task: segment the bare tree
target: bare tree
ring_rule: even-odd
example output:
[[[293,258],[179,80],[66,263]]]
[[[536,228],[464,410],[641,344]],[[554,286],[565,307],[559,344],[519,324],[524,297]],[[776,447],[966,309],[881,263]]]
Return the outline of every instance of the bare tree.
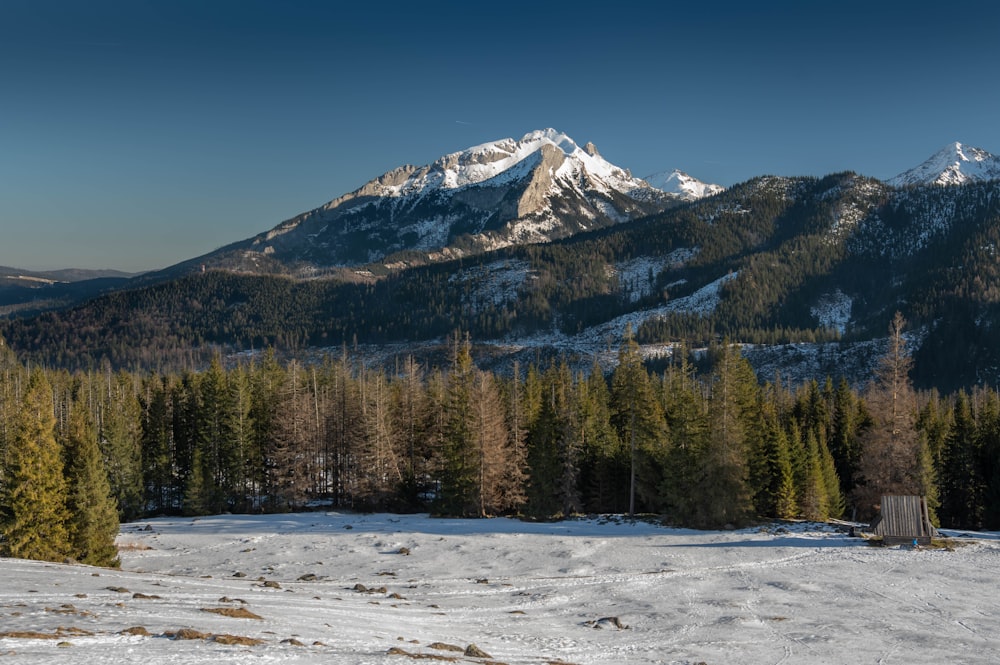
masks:
[[[921,444],[916,427],[917,409],[916,395],[909,377],[912,363],[903,333],[906,321],[898,311],[889,327],[889,348],[881,359],[865,396],[874,424],[862,435],[859,465],[860,480],[853,493],[860,517],[871,517],[884,494],[928,494],[930,481],[922,461]]]

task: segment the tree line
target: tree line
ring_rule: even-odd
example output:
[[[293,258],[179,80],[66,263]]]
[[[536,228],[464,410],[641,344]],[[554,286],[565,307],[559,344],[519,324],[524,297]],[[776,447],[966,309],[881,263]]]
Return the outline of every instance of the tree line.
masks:
[[[566,360],[495,374],[475,367],[468,337],[453,336],[445,368],[424,367],[411,358],[391,369],[365,367],[346,352],[309,365],[279,362],[271,351],[227,366],[217,356],[204,371],[177,373],[45,370],[24,365],[5,347],[0,355],[0,546],[3,555],[107,564],[114,561],[113,539],[119,521],[153,515],[291,511],[323,505],[356,510],[423,511],[452,516],[518,515],[546,519],[582,513],[657,513],[670,523],[705,528],[745,524],[760,518],[871,518],[884,493],[924,494],[944,527],[1000,528],[1000,397],[993,391],[960,392],[946,398],[913,390],[901,316],[890,327],[890,346],[870,384],[861,390],[831,379],[789,386],[778,377],[762,384],[734,344],[713,345],[699,363],[681,346],[662,372],[650,372],[630,331],[624,337],[613,372],[571,370]]]

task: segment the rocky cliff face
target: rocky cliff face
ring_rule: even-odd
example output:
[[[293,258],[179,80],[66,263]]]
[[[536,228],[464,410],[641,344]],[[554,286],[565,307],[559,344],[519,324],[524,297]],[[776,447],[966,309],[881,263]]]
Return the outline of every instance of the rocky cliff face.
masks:
[[[505,139],[447,155],[426,166],[404,165],[373,180],[357,190],[279,224],[274,229],[195,260],[199,264],[215,265],[253,271],[310,270],[375,263],[421,262],[495,249],[514,244],[545,242],[662,211],[683,201],[685,197],[661,191],[602,158],[593,143],[581,148],[566,135],[550,129],[529,133],[519,140]]]

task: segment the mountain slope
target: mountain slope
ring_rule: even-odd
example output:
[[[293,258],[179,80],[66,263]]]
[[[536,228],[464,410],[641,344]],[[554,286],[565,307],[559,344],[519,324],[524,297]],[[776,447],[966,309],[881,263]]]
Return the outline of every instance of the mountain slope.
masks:
[[[1000,158],[984,150],[956,142],[944,147],[923,163],[888,180],[888,184],[898,187],[914,185],[956,185],[1000,179]]]
[[[450,261],[399,269],[376,281],[304,280],[212,270],[141,289],[111,294],[80,307],[27,320],[6,322],[0,331],[13,348],[50,365],[90,366],[106,357],[114,364],[190,364],[197,355],[275,346],[295,355],[314,347],[384,345],[399,354],[420,353],[458,329],[490,347],[490,363],[516,356],[527,362],[550,353],[569,354],[589,363],[614,348],[627,324],[651,350],[682,340],[700,346],[722,338],[763,345],[829,343],[816,371],[862,380],[873,351],[859,346],[848,369],[845,342],[864,344],[882,337],[895,310],[901,310],[935,354],[918,354],[918,380],[945,388],[1000,379],[1000,275],[992,248],[1000,247],[1000,181],[953,187],[926,186],[896,189],[876,180],[847,173],[821,178],[756,178],[711,197],[654,215],[544,244],[515,246]],[[802,347],[789,347],[792,354],[802,355]]]
[[[255,272],[312,272],[338,266],[356,266],[380,262],[398,265],[452,258],[519,244],[547,242],[583,231],[604,227],[663,210],[682,201],[683,197],[661,191],[603,159],[591,143],[581,148],[565,134],[548,129],[527,134],[519,140],[503,139],[444,156],[427,166],[402,166],[329,203],[285,221],[269,231],[188,262],[185,266],[223,267]]]
[[[680,170],[676,169],[647,176],[644,180],[652,186],[665,192],[677,195],[686,200],[695,200],[716,194],[726,189],[719,185],[705,183]]]

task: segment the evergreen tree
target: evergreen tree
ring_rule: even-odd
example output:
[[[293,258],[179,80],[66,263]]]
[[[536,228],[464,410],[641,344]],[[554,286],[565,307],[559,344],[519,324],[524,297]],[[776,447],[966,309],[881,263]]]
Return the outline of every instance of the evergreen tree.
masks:
[[[36,368],[31,374],[21,402],[14,416],[4,462],[1,506],[3,511],[0,527],[0,541],[5,556],[52,561],[60,561],[73,554],[67,523],[69,517],[66,505],[67,489],[62,451],[56,439],[52,389],[44,372]]]
[[[171,391],[166,377],[151,378],[147,383],[142,406],[142,464],[145,494],[145,505],[148,511],[157,514],[176,509],[179,502],[177,494],[177,470],[175,466],[174,430],[172,419],[172,406]]]
[[[582,443],[581,487],[585,509],[595,512],[625,512],[628,502],[629,455],[611,424],[610,407],[610,395],[607,382],[596,359],[586,380],[580,379],[578,388]]]
[[[965,519],[966,523],[980,522],[982,528],[993,530],[1000,528],[1000,395],[996,391],[990,390],[977,395],[977,402],[981,403],[976,426],[974,450],[976,459],[970,485],[978,506],[969,512],[973,519]]]
[[[724,344],[713,370],[709,403],[710,435],[699,462],[703,484],[698,489],[699,502],[697,523],[701,526],[722,526],[726,524],[742,524],[753,514],[752,497],[749,485],[749,458],[746,441],[747,429],[755,414],[758,386],[752,368],[733,345]]]
[[[115,539],[120,528],[117,509],[102,461],[95,430],[83,403],[75,402],[70,413],[66,443],[68,497],[67,506],[70,517],[68,525],[74,556],[81,563],[98,566],[117,566],[119,560]]]
[[[826,499],[826,514],[827,518],[839,519],[843,516],[846,506],[845,498],[841,491],[841,485],[833,457],[827,445],[825,437],[817,439],[821,476],[824,487],[824,492]]]
[[[977,429],[968,396],[963,390],[957,395],[953,408],[953,423],[942,454],[941,485],[942,490],[940,516],[944,523],[955,528],[977,528],[980,522],[977,515],[978,502],[977,495],[980,489],[980,480],[977,476],[978,445],[982,439],[980,433]]]
[[[618,364],[611,379],[611,421],[620,439],[628,447],[630,459],[629,500],[629,513],[634,515],[637,505],[647,510],[657,508],[661,505],[660,492],[663,480],[663,468],[668,452],[668,433],[665,415],[649,375],[642,363],[638,345],[629,326],[618,354]]]
[[[665,511],[670,518],[679,524],[694,524],[699,513],[700,489],[704,483],[704,470],[701,460],[708,445],[710,426],[707,400],[701,383],[696,379],[693,366],[688,361],[687,354],[683,348],[675,352],[676,362],[672,363],[664,380],[663,397],[665,414],[672,437],[672,444],[667,454],[664,478],[661,488]]]
[[[800,491],[800,509],[802,517],[809,520],[820,521],[825,521],[829,516],[827,489],[823,477],[822,463],[816,433],[809,428],[805,434],[805,461],[803,477]]]
[[[834,396],[834,403],[828,447],[833,458],[837,474],[840,480],[840,491],[842,495],[847,496],[855,486],[858,473],[860,454],[859,434],[864,429],[868,417],[863,405],[846,380],[842,378],[838,383]]]
[[[442,452],[442,466],[440,478],[440,491],[436,504],[437,510],[446,515],[473,516],[478,514],[478,490],[479,456],[474,444],[472,389],[475,373],[470,351],[471,345],[467,338],[463,339],[456,333],[452,343],[452,361],[447,383],[447,392]]]
[[[125,372],[112,373],[108,368],[104,373],[93,379],[100,382],[98,406],[98,439],[109,480],[122,518],[127,520],[141,516],[144,511],[143,471],[141,449],[141,408],[138,398],[137,381]]]
[[[196,446],[193,450],[190,462],[190,471],[184,483],[182,503],[182,513],[188,516],[197,516],[209,514],[210,510],[210,491],[208,478],[210,474],[205,471],[204,454],[201,446]]]
[[[794,478],[788,444],[788,440],[776,411],[776,401],[772,399],[763,399],[761,407],[761,419],[756,432],[750,433],[750,484],[754,491],[754,507],[758,515],[777,517],[787,519],[795,517],[797,513],[797,503]]]
[[[561,461],[563,441],[568,427],[568,387],[561,381],[558,369],[551,366],[540,379],[543,397],[539,409],[528,434],[527,459],[529,475],[526,510],[532,516],[548,518],[562,513],[564,502],[561,495],[565,488],[561,483],[565,470]]]

